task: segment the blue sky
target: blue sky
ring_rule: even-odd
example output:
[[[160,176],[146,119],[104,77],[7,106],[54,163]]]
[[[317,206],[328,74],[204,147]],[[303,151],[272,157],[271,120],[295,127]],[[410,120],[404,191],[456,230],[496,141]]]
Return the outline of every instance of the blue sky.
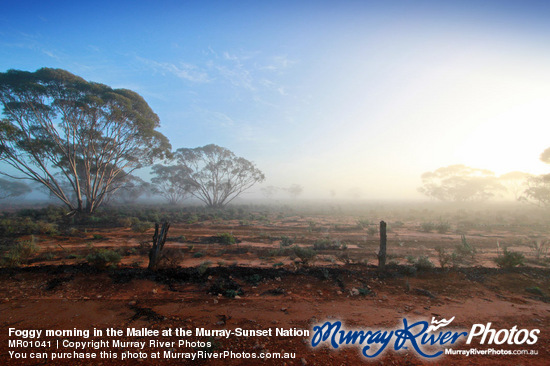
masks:
[[[343,199],[349,191],[360,189],[364,198],[416,198],[422,172],[457,163],[494,170],[498,175],[515,169],[541,174],[549,169],[537,159],[550,142],[550,3],[521,1],[285,1],[273,2],[251,1],[43,1],[1,1],[0,25],[0,72],[11,68],[33,71],[42,67],[62,68],[89,80],[140,92],[161,119],[161,131],[169,137],[174,148],[200,146],[215,142],[256,163],[268,176],[265,185],[288,186],[299,183],[305,187],[304,195],[327,197],[332,189]]]

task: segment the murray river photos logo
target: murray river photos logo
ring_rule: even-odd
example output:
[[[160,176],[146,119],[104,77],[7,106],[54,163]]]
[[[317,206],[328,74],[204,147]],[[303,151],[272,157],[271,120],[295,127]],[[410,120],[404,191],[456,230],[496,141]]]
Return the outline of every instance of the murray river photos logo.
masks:
[[[496,330],[491,327],[491,323],[483,324],[474,324],[469,332],[465,330],[448,330],[444,328],[451,324],[455,318],[437,320],[432,318],[431,324],[426,321],[420,321],[412,322],[405,318],[402,319],[402,326],[395,329],[371,329],[349,330],[344,328],[341,321],[327,322],[321,325],[314,326],[311,344],[313,348],[325,344],[337,350],[340,346],[353,345],[361,348],[362,355],[367,358],[374,358],[380,355],[386,350],[391,349],[395,351],[411,349],[424,358],[432,359],[442,355],[445,348],[463,341],[469,345],[475,338],[480,344],[495,345],[506,344],[510,345],[535,344],[538,339],[539,329],[528,330],[524,329],[518,329],[516,325],[510,329],[504,329]]]

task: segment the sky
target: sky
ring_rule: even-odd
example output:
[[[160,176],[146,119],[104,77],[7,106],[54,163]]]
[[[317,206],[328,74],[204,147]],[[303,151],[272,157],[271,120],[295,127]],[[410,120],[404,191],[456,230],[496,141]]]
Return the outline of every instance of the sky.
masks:
[[[12,69],[34,71],[42,67],[62,68],[91,81],[139,92],[161,119],[160,131],[169,138],[173,148],[201,146],[212,143],[223,146],[253,162],[266,174],[265,186],[303,185],[305,197],[346,197],[359,193],[365,199],[388,199],[420,198],[421,173],[456,163],[493,171],[498,175],[517,170],[536,174],[549,173],[550,167],[538,160],[550,141],[550,2],[542,1],[144,1],[0,1],[0,73]]]

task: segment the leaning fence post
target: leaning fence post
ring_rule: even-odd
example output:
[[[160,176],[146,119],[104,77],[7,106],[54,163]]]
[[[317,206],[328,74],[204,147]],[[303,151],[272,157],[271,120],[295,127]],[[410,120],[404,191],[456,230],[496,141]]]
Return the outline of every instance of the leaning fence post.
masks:
[[[379,263],[378,266],[379,270],[383,270],[385,269],[386,259],[386,249],[387,241],[386,228],[386,224],[384,221],[380,221],[380,247],[378,255],[378,259]]]
[[[148,270],[156,270],[157,265],[161,258],[161,254],[165,243],[169,227],[170,227],[170,223],[166,222],[162,224],[162,228],[160,228],[160,234],[159,231],[159,224],[155,222],[155,232],[153,236],[153,244],[150,250],[149,255],[149,261]]]

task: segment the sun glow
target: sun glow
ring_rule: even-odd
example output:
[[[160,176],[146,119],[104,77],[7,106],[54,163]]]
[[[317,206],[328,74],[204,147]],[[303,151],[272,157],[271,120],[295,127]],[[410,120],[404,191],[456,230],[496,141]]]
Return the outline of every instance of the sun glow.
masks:
[[[550,101],[539,99],[509,108],[503,107],[502,112],[482,123],[469,134],[455,152],[455,160],[471,166],[493,170],[498,175],[517,170],[535,174],[547,173],[550,168],[539,160],[539,155],[549,146],[548,137],[550,133]]]

